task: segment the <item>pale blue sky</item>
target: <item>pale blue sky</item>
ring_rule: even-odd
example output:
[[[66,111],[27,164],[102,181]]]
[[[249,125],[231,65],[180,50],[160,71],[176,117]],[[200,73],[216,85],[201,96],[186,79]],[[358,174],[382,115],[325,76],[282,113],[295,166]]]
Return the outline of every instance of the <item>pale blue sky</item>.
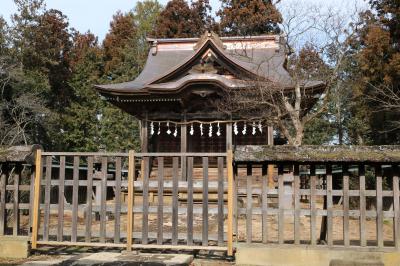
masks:
[[[137,1],[135,0],[45,0],[48,9],[52,8],[60,10],[69,18],[70,27],[73,27],[82,32],[90,31],[98,36],[102,41],[109,28],[109,24],[113,15],[119,10],[125,12],[131,10],[135,5]],[[303,3],[318,3],[324,5],[328,2],[331,5],[336,7],[352,1],[364,4],[364,0],[282,0],[282,2],[289,2],[293,1]],[[13,0],[0,0],[0,16],[3,16],[10,23],[10,17],[16,10]],[[220,7],[220,0],[210,0],[214,12]],[[159,0],[160,3],[164,5],[169,1],[167,0]]]
[[[48,9],[52,8],[60,10],[69,18],[70,26],[75,28],[82,32],[89,30],[98,36],[100,41],[103,39],[109,28],[109,24],[113,15],[119,10],[125,12],[131,10],[135,5],[137,1],[135,0],[45,0]],[[9,23],[11,14],[16,13],[16,8],[13,0],[0,0],[0,16],[3,16]],[[219,6],[219,0],[210,0],[215,11]],[[168,0],[158,0],[163,5],[167,4]]]

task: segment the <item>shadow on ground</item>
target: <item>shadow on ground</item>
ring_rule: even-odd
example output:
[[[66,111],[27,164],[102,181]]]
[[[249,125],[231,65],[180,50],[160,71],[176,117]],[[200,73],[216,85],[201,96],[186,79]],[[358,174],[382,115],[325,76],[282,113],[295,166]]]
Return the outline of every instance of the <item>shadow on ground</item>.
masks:
[[[28,259],[24,260],[10,260],[4,261],[0,260],[0,265],[20,265],[27,266],[50,265],[67,266],[65,265],[78,266],[107,266],[111,265],[132,266],[140,265],[147,266],[187,266],[185,265],[202,266],[214,265],[225,266],[234,265],[233,258],[226,256],[226,253],[218,251],[194,251],[150,250],[137,250],[128,253],[124,249],[118,248],[79,247],[43,247],[34,251]]]

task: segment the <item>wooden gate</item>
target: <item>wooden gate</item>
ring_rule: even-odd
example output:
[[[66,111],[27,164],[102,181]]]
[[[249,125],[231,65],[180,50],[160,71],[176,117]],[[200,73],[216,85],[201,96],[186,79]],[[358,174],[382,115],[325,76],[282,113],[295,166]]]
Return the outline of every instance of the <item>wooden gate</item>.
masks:
[[[36,157],[36,172],[35,176],[32,233],[32,248],[42,245],[62,245],[108,247],[142,248],[223,250],[232,256],[233,196],[233,183],[232,152],[224,153],[136,153],[132,150],[128,153],[89,153],[43,152],[38,149]]]

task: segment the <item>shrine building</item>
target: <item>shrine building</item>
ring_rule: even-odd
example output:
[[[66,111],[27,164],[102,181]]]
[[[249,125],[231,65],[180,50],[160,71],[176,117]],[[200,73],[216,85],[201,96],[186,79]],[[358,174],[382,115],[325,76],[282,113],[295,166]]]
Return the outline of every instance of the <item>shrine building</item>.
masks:
[[[270,35],[251,37],[220,37],[212,32],[207,32],[199,38],[153,39],[148,39],[150,49],[145,67],[139,76],[133,81],[115,84],[99,85],[94,86],[98,92],[109,102],[132,115],[140,121],[141,145],[142,152],[223,152],[237,145],[271,145],[278,142],[278,137],[274,139],[273,128],[262,121],[252,120],[245,120],[232,114],[218,110],[215,103],[229,90],[239,90],[254,85],[253,81],[262,79],[274,82],[285,88],[294,88],[293,80],[285,68],[286,56],[284,38],[278,35]],[[316,90],[324,88],[323,82],[313,82],[307,86]]]

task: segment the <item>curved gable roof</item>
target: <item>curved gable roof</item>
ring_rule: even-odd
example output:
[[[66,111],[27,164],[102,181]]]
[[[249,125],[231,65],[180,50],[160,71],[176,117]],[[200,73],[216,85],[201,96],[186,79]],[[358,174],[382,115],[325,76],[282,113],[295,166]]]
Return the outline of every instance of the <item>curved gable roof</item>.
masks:
[[[209,48],[218,55],[216,56],[222,57],[228,64],[234,66],[232,67],[236,69],[243,73],[247,74],[247,76],[253,76],[255,79],[258,76],[245,66],[247,65],[242,65],[240,61],[226,53],[224,51],[214,40],[210,38],[205,41],[198,49],[187,58],[178,65],[151,81],[150,84],[154,84],[170,80],[174,77],[178,76],[183,70],[187,70],[195,64],[204,54]]]
[[[141,93],[155,87],[171,87],[180,83],[172,78],[182,78],[178,75],[183,73],[196,63],[199,58],[209,49],[216,53],[218,57],[228,64],[234,69],[244,74],[245,79],[261,79],[268,80],[279,83],[286,87],[291,87],[293,83],[291,77],[284,67],[286,56],[284,50],[278,40],[279,36],[236,37],[219,38],[216,34],[211,33],[207,33],[199,39],[194,38],[180,39],[159,39],[161,40],[148,39],[152,44],[145,67],[138,77],[133,81],[115,84],[99,85],[94,85],[98,90],[102,92],[132,94]],[[156,84],[164,84],[161,86],[153,86]],[[229,87],[229,83],[225,84]]]

